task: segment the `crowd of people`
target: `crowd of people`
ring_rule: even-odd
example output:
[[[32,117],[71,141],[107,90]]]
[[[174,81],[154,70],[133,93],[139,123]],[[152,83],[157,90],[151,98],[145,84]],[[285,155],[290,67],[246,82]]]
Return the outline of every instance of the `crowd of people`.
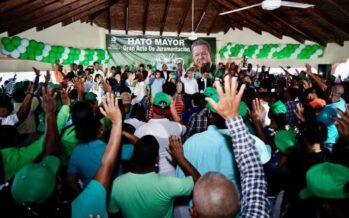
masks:
[[[36,76],[35,81],[17,81],[15,77],[5,82],[0,95],[0,217],[147,217],[191,217],[210,218],[249,217],[260,218],[265,217],[310,218],[349,217],[349,80],[339,81],[332,78],[322,78],[313,73],[310,65],[306,64],[306,70],[292,76],[284,67],[284,75],[272,75],[266,67],[254,69],[250,63],[244,68],[243,61],[214,64],[198,60],[196,67],[185,69],[179,63],[175,71],[169,71],[165,63],[160,70],[153,71],[153,66],[141,64],[133,71],[127,66],[114,66],[107,70],[101,70],[98,62],[87,69],[72,63],[70,72],[64,74],[61,65],[55,66],[54,74],[46,73],[44,82],[39,82],[40,70],[33,68]],[[197,58],[205,58],[205,51],[200,50]]]

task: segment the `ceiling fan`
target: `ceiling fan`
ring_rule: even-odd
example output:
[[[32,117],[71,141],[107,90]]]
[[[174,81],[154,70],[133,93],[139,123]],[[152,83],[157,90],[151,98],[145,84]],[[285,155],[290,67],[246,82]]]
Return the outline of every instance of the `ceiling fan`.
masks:
[[[264,0],[263,2],[249,6],[241,8],[228,11],[220,13],[219,15],[224,15],[240,11],[256,7],[261,6],[263,10],[274,10],[279,8],[282,6],[290,7],[299,8],[303,9],[311,7],[315,7],[315,5],[311,4],[307,4],[294,2],[278,0]]]
[[[188,38],[188,39],[193,41],[197,39],[198,38],[195,34],[194,27],[194,0],[192,0],[192,32],[191,32],[189,37]]]

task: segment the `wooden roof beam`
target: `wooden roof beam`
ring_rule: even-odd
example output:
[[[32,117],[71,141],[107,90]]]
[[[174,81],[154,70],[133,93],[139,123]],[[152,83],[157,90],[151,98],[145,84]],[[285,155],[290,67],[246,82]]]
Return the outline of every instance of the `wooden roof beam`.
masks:
[[[82,12],[83,13],[75,14],[75,16],[67,18],[67,19],[61,21],[57,21],[59,22],[57,23],[62,22],[62,26],[66,26],[76,21],[80,20],[82,22],[89,22],[89,14],[92,13],[100,13],[100,11],[105,11],[107,4],[108,3],[103,3],[101,4],[96,6],[90,10]]]
[[[79,8],[79,10],[85,6],[91,4],[91,0],[80,0],[78,1],[68,0],[64,2],[64,6],[62,6],[62,2],[58,7],[60,8],[53,8],[53,10],[45,11],[46,7],[41,10],[36,11],[36,13],[32,13],[31,15],[33,15],[33,19],[27,21],[20,24],[21,25],[11,27],[8,31],[9,35],[14,35],[34,27],[37,26],[43,25],[49,22],[51,23],[53,21],[72,12],[78,10],[75,8]],[[49,5],[52,9],[52,6],[56,3]],[[94,2],[98,2],[98,0],[97,1]]]
[[[7,19],[5,18],[17,16],[20,14],[21,16],[25,15],[52,3],[56,1],[54,0],[37,0],[35,1],[31,1],[26,4],[20,6],[13,9],[0,14],[0,20],[4,21],[5,22],[11,21],[13,19]]]
[[[298,41],[298,42],[303,43],[304,43],[306,38],[310,38],[309,36],[305,34],[297,28],[295,26],[291,25],[280,17],[281,16],[276,16],[272,13],[266,10],[264,10],[263,13],[267,13],[265,14],[275,19],[284,26],[288,27],[290,30],[294,32],[294,34],[288,35],[291,37]],[[245,0],[245,2],[252,5],[253,4],[255,3],[250,0]]]
[[[5,25],[1,26],[0,31],[1,32],[16,29],[21,30],[16,33],[18,33],[24,31],[36,26],[37,24],[41,22],[41,20],[49,20],[61,14],[62,12],[67,13],[73,8],[69,7],[70,6],[75,6],[73,7],[79,6],[80,1],[76,0],[67,0],[62,2],[60,1],[55,1],[54,3],[50,4],[47,5],[22,16],[17,16],[16,19],[11,19],[11,22],[6,23]]]
[[[4,12],[16,9],[24,5],[29,2],[31,1],[29,0],[12,0],[10,1],[5,1],[0,3],[0,13],[4,13]]]
[[[143,35],[145,35],[146,31],[148,16],[149,8],[149,0],[144,0],[145,2],[145,8],[143,16],[143,22],[142,27]]]
[[[205,4],[200,14],[199,19],[195,24],[194,27],[194,32],[196,32],[200,24],[206,13],[206,11],[209,5],[210,1],[208,0],[206,0],[205,3]]]
[[[129,11],[129,0],[126,0],[125,6],[124,11],[125,9],[124,14],[124,18],[125,22],[124,24],[125,34],[128,35],[128,29],[129,23],[128,25]]]
[[[274,26],[270,25],[267,23],[262,19],[257,16],[250,11],[249,10],[238,12],[236,13],[238,13],[242,16],[252,21],[258,26],[281,40],[282,36],[284,35],[274,28]],[[229,1],[230,4],[226,4],[230,9],[228,10],[233,10],[233,9],[249,6],[242,1],[235,0],[233,1]],[[218,1],[224,1],[222,0],[215,0]]]
[[[111,34],[111,20],[110,9],[111,11],[110,6],[110,1],[108,1],[108,5],[106,9],[105,8],[106,12],[106,20],[108,29],[108,33]]]
[[[164,13],[163,14],[161,25],[160,30],[160,36],[162,36],[165,25],[167,18],[169,7],[171,3],[171,0],[166,0]]]
[[[179,36],[181,32],[184,25],[185,19],[186,21],[186,18],[191,7],[191,2],[190,0],[186,0],[186,4],[187,3],[184,8],[184,10],[179,23],[177,28],[177,32]]]
[[[93,0],[85,4],[78,8],[80,9],[73,10],[63,15],[58,16],[55,18],[41,23],[39,24],[37,29],[38,31],[42,30],[59,23],[63,22],[67,23],[67,20],[70,20],[70,23],[74,22],[78,20],[83,16],[81,15],[86,15],[92,13],[105,9],[108,5],[107,1],[101,0]]]
[[[234,26],[230,20],[234,18],[228,19],[224,19],[223,17],[223,22],[225,22],[226,26],[228,25],[232,27],[234,29],[236,27],[241,30],[242,30],[243,26],[238,22],[237,23],[234,19]],[[219,19],[220,15],[218,14],[224,11],[224,9],[221,5],[214,1],[213,0],[211,4],[213,5],[217,12],[217,17],[218,15],[217,19]]]
[[[334,0],[323,0],[325,1],[341,13],[347,16],[348,19],[349,17],[349,11],[348,11],[339,5],[339,3],[338,3]]]
[[[214,18],[213,20],[212,18],[212,21],[208,29],[207,33],[208,37],[210,35],[212,31],[214,26],[215,26],[216,22],[217,21],[219,16],[218,13],[217,11],[217,13]]]

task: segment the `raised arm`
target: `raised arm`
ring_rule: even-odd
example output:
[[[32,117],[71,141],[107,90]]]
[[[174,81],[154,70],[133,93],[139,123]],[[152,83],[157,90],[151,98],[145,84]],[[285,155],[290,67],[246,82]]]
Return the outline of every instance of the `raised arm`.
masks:
[[[195,182],[199,179],[201,175],[200,174],[194,166],[185,158],[183,150],[183,145],[180,138],[175,136],[170,136],[169,140],[170,142],[170,146],[167,150],[181,168],[186,176],[191,176]]]
[[[56,121],[56,112],[55,114],[56,108],[55,95],[50,87],[46,92],[46,90],[44,86],[42,89],[42,106],[43,110],[45,113],[45,122],[46,128],[43,145],[43,149],[36,159],[37,162],[41,161],[45,157],[49,155],[58,155],[59,151],[59,138],[58,129]]]
[[[310,64],[306,64],[306,72],[309,77],[315,81],[315,82],[320,88],[323,92],[325,92],[327,88],[327,85],[319,78],[312,73],[312,69]]]
[[[262,105],[261,100],[257,98],[253,100],[252,110],[250,112],[250,117],[254,125],[256,132],[257,135],[264,143],[269,144],[266,136],[264,132],[263,125],[262,121],[263,123],[264,108]]]
[[[32,98],[33,96],[33,86],[35,86],[31,83],[29,83],[27,91],[27,94],[22,103],[22,104],[17,113],[17,118],[18,116],[19,123],[23,122],[27,117],[30,111]]]
[[[255,141],[250,135],[242,119],[238,114],[238,110],[243,92],[245,88],[243,84],[237,94],[237,83],[236,78],[231,79],[227,77],[225,79],[225,94],[219,85],[216,86],[220,99],[218,103],[210,98],[205,99],[210,103],[217,113],[221,115],[226,120],[226,124],[230,132],[232,139],[232,143],[234,154],[240,173],[242,189],[242,194],[241,207],[242,205],[241,217],[269,217],[269,204],[267,196],[267,185],[261,163],[256,149],[254,145]]]
[[[112,126],[111,133],[108,143],[103,156],[101,166],[95,175],[94,179],[100,182],[105,188],[107,190],[109,189],[113,172],[114,167],[116,163],[117,157],[120,147],[121,136],[122,128],[122,116],[119,107],[118,102],[115,98],[114,94],[107,93],[105,99],[103,103],[103,107],[100,108],[102,114],[112,122]]]

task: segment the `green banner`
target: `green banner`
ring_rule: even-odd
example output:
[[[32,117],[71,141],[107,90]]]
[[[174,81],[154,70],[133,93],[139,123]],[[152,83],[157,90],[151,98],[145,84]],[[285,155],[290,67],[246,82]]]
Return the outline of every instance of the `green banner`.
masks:
[[[182,63],[185,69],[195,64],[200,65],[200,60],[194,61],[191,47],[194,41],[188,40],[188,38],[182,37],[173,37],[141,36],[126,36],[112,35],[108,34],[106,37],[106,41],[107,49],[111,57],[109,64],[114,66],[121,65],[121,66],[130,65],[134,67],[141,63],[146,64],[150,64],[160,70],[163,64],[167,64],[169,70],[175,70],[178,63]],[[203,40],[210,47],[204,50],[210,51],[210,56],[211,64],[215,63],[216,47],[216,38],[202,38],[195,41],[199,41]],[[196,49],[197,54],[201,52],[206,53],[204,51]],[[205,62],[205,57],[201,53],[201,57]],[[208,46],[202,46],[205,48]]]

